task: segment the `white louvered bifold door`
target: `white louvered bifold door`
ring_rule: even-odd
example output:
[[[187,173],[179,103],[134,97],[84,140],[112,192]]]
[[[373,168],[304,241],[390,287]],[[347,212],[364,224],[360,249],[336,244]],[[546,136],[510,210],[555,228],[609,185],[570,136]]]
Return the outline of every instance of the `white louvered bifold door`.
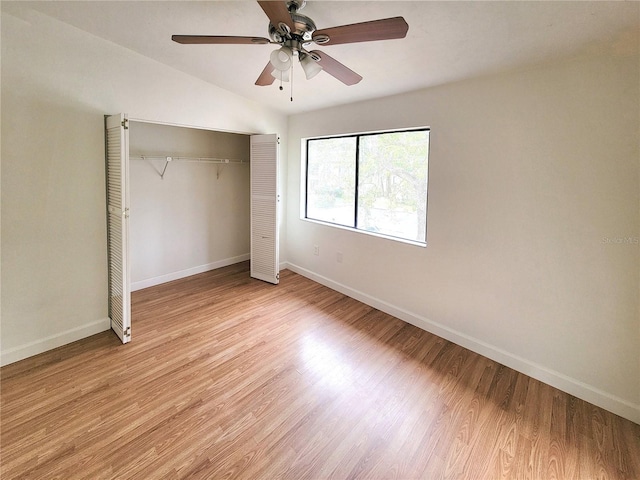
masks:
[[[128,121],[125,114],[106,116],[107,196],[108,258],[109,282],[109,316],[111,320],[111,327],[125,344],[131,340],[131,306],[128,233],[129,215],[129,194],[128,190],[129,164],[129,138]]]
[[[250,161],[251,181],[251,277],[275,284],[279,284],[279,264],[278,205],[279,201],[278,188],[278,137],[275,133],[270,135],[252,135],[251,140],[251,157]]]

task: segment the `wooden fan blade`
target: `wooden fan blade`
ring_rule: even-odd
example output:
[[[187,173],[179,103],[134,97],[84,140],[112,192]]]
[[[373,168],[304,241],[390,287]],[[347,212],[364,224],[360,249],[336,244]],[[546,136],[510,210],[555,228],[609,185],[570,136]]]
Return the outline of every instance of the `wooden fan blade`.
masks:
[[[408,31],[408,25],[402,16],[389,18],[336,27],[315,31],[312,37],[314,41],[321,45],[331,45],[372,41],[404,38]]]
[[[287,26],[290,32],[295,30],[292,18],[285,2],[281,0],[277,1],[257,1],[271,22],[271,23],[277,30],[282,23]]]
[[[318,57],[317,63],[328,73],[347,85],[352,85],[356,84],[362,80],[362,76],[361,76],[325,53],[317,50],[309,52],[317,58]]]
[[[274,69],[273,65],[269,61],[258,78],[255,83],[255,85],[262,86],[266,86],[270,85],[274,82],[275,78],[271,74]]]
[[[260,37],[225,36],[213,36],[191,35],[172,35],[172,41],[182,44],[267,44],[271,43],[269,39]]]

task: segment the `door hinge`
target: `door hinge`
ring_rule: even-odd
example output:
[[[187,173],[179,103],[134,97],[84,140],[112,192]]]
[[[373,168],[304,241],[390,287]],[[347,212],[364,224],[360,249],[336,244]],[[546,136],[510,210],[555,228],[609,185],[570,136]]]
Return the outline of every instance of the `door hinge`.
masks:
[[[125,337],[130,337],[131,335],[131,327],[127,327],[125,331],[124,330],[123,334]]]
[[[121,125],[125,130],[129,128],[128,125],[128,119],[124,119],[121,123]]]
[[[279,273],[276,273],[276,277],[275,275],[276,279],[278,279],[279,281],[280,277]]]

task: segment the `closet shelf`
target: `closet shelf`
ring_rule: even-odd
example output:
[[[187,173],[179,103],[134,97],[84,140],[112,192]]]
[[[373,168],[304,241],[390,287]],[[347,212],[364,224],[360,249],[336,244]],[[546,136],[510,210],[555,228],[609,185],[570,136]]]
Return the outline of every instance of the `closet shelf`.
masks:
[[[155,154],[151,155],[141,154],[131,155],[128,158],[135,160],[159,160],[165,162],[162,172],[158,172],[162,180],[163,179],[169,163],[173,161],[178,161],[200,163],[208,163],[217,164],[218,166],[216,174],[216,178],[219,179],[221,171],[220,167],[229,164],[244,164],[249,165],[249,160],[239,159],[233,159],[209,157],[193,157],[181,156],[159,155]]]
[[[130,155],[130,159],[139,160],[159,160],[167,162],[174,161],[180,161],[202,163],[231,164],[229,163],[240,164],[250,164],[249,160],[241,159],[234,159],[210,157],[192,157],[184,156],[162,155],[145,155],[139,154],[137,155]]]

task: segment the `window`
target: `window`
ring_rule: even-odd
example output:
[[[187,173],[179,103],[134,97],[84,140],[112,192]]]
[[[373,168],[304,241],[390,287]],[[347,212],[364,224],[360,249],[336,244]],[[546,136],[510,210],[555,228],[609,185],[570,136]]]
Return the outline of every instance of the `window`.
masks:
[[[312,139],[306,140],[306,181],[305,218],[396,238],[422,243],[426,243],[427,191],[429,138],[429,129],[421,129]]]

